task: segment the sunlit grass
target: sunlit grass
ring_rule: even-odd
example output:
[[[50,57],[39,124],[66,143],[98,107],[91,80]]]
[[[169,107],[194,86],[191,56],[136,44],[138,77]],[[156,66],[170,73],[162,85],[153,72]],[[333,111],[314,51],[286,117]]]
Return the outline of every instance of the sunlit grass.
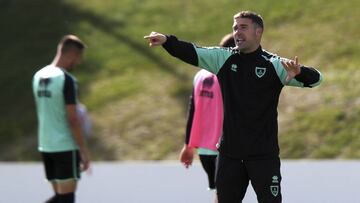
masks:
[[[27,156],[36,149],[36,120],[31,92],[31,75],[39,68],[51,62],[55,51],[56,43],[63,34],[73,33],[79,35],[88,46],[83,63],[74,73],[78,78],[80,87],[80,100],[88,106],[95,128],[95,139],[91,141],[96,159],[158,159],[177,158],[177,154],[183,143],[186,114],[186,102],[191,90],[192,76],[198,70],[171,57],[160,48],[150,49],[142,37],[152,31],[175,34],[181,39],[192,41],[199,45],[210,46],[218,44],[221,37],[231,31],[232,15],[241,10],[253,10],[261,14],[265,21],[265,31],[262,42],[264,48],[285,57],[292,58],[297,55],[302,63],[320,68],[325,79],[321,86],[314,89],[303,89],[285,88],[279,107],[281,156],[287,158],[360,158],[359,122],[360,88],[357,84],[360,79],[360,64],[358,36],[360,29],[357,23],[360,19],[360,0],[351,0],[342,2],[319,0],[302,1],[298,0],[290,1],[212,0],[205,3],[201,0],[177,0],[171,1],[149,0],[140,1],[126,0],[90,0],[85,2],[78,0],[54,1],[34,0],[30,1],[0,1],[0,21],[4,28],[1,39],[2,51],[0,62],[3,71],[0,82],[2,88],[0,137],[6,139],[0,152],[8,152],[6,159],[21,160],[32,160],[35,156]],[[26,140],[26,149],[14,148],[14,144]]]

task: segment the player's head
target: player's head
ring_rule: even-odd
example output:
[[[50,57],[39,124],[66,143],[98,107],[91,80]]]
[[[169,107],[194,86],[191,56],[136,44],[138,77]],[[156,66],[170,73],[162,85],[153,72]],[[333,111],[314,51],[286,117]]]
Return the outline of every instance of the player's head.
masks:
[[[82,55],[84,50],[86,46],[77,36],[73,35],[65,35],[60,41],[58,45],[58,53],[57,53],[61,59],[65,62],[66,69],[70,70],[72,69],[81,62]]]
[[[235,43],[234,38],[232,34],[233,33],[228,33],[230,34],[225,35],[221,40],[219,45],[222,47],[235,47]]]
[[[60,48],[61,53],[65,53],[73,50],[82,51],[84,50],[86,46],[77,36],[73,35],[66,35],[64,36],[63,36],[59,43],[58,47]]]
[[[261,16],[253,12],[249,11],[242,11],[234,15],[233,32],[235,43],[239,50],[245,53],[253,52],[254,51],[259,47],[262,35],[264,28],[263,20]]]

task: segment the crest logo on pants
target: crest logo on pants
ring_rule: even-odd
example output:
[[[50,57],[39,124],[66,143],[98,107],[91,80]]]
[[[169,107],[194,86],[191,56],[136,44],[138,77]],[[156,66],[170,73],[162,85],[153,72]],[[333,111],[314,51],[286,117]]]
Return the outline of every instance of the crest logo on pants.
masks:
[[[272,194],[275,198],[279,193],[279,186],[277,185],[274,185],[270,186],[271,195]],[[272,177],[272,183],[275,184],[279,184],[279,177],[275,175]]]
[[[279,191],[279,186],[275,185],[277,186],[270,186],[271,194],[275,197],[278,195]]]
[[[256,67],[255,70],[256,75],[259,79],[260,78],[264,76],[266,72],[266,68],[258,67]]]

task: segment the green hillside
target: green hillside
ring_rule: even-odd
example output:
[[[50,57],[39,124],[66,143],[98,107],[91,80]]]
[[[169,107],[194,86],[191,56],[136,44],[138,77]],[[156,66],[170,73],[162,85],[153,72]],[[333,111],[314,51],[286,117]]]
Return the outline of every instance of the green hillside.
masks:
[[[80,0],[0,0],[1,49],[0,64],[2,71],[0,78],[0,87],[2,94],[0,102],[0,160],[38,160],[36,130],[37,124],[31,88],[31,79],[34,72],[52,61],[58,40],[65,34],[72,33],[79,36],[89,45],[83,62],[74,73],[78,78],[80,87],[80,100],[88,107],[95,130],[89,142],[93,160],[163,159],[176,159],[183,142],[185,128],[187,101],[191,88],[192,76],[198,70],[169,56],[161,48],[151,49],[142,37],[152,31],[175,34],[180,38],[205,46],[217,45],[223,35],[231,31],[233,14],[241,10],[252,10],[261,14],[265,21],[265,33],[262,44],[265,49],[283,56],[291,58],[297,55],[301,63],[318,67],[326,78],[320,87],[313,89],[285,88],[280,99],[279,112],[281,156],[285,158],[360,158],[360,87],[357,83],[360,79],[360,57],[359,28],[360,12],[360,0],[349,0],[341,3],[333,0],[252,1],[218,0],[175,0],[171,1],[153,0],[136,1],[132,0],[89,0],[85,2]]]

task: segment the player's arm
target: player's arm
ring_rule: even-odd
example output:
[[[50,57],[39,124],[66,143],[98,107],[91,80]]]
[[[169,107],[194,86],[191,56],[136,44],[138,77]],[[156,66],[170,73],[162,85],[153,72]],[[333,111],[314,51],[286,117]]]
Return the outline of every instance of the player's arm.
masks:
[[[188,118],[187,122],[186,129],[185,144],[188,145],[189,143],[190,137],[192,126],[195,109],[194,100],[194,88],[193,90],[189,100],[188,109]]]
[[[89,163],[90,163],[87,149],[86,144],[84,140],[84,136],[82,134],[82,130],[76,107],[76,94],[75,85],[73,79],[65,74],[64,95],[65,102],[68,122],[73,136],[74,136],[74,139],[77,144],[79,148],[80,155],[82,166],[82,170],[87,170],[89,167]]]
[[[317,86],[321,83],[323,78],[321,73],[317,69],[310,67],[305,66],[300,64],[297,57],[294,58],[296,59],[292,60],[291,60],[283,58],[278,58],[278,60],[273,61],[273,63],[276,69],[278,75],[281,81],[284,85],[303,87],[313,87]]]
[[[193,120],[194,113],[195,109],[194,100],[194,88],[190,97],[188,111],[188,118],[186,127],[185,142],[180,154],[180,158],[181,164],[182,162],[187,169],[192,163],[193,161],[193,148],[188,145],[189,143],[191,131]]]
[[[150,47],[155,46],[162,45],[165,50],[171,55],[185,62],[195,66],[198,66],[198,61],[196,52],[194,48],[193,44],[192,44],[188,42],[178,40],[175,36],[171,35],[166,35],[159,33],[155,32],[151,32],[150,35],[144,37],[144,38],[149,40],[149,45]]]
[[[207,70],[215,74],[216,74],[225,62],[227,58],[231,55],[230,49],[225,49],[217,47],[199,47],[191,43],[177,39],[177,37],[170,35],[166,35],[159,33],[155,32],[151,32],[150,35],[143,37],[149,40],[149,46],[155,46],[162,45],[165,50],[171,55],[187,63]]]

